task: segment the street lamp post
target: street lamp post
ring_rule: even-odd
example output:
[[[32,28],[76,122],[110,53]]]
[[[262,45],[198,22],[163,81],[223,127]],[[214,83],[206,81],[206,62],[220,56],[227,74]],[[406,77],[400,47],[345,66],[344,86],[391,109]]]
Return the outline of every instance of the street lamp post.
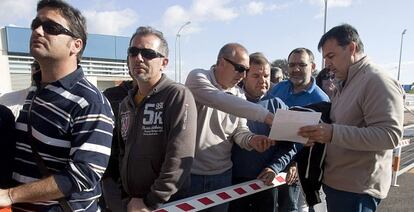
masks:
[[[401,40],[400,51],[399,58],[398,73],[397,78],[398,82],[400,78],[400,73],[401,59],[402,53],[403,43],[403,39],[405,32],[406,34],[407,29],[404,29],[402,32],[401,36]]]
[[[178,82],[181,82],[181,57],[180,40],[181,34],[180,34],[184,27],[190,24],[192,22],[188,21],[182,25],[177,32],[175,42],[175,81],[177,81],[177,64],[178,66]],[[177,62],[177,41],[178,43],[178,65]]]
[[[327,16],[327,4],[328,0],[324,0],[324,29],[323,34],[327,33],[326,32],[326,28]],[[323,55],[322,56],[321,70],[323,69],[325,65]]]

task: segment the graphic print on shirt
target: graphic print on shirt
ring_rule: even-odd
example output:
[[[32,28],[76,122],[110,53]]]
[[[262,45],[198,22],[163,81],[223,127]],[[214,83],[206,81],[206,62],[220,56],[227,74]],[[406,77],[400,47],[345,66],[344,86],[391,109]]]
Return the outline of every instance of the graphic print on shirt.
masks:
[[[158,103],[146,103],[144,107],[144,110],[142,124],[143,135],[149,136],[154,135],[158,135],[162,133],[163,131],[163,121],[162,117],[164,105],[163,101]]]
[[[128,111],[129,112],[125,112],[121,113],[121,135],[124,140],[128,139],[127,138],[128,129],[130,124],[129,122],[130,120],[130,112]]]

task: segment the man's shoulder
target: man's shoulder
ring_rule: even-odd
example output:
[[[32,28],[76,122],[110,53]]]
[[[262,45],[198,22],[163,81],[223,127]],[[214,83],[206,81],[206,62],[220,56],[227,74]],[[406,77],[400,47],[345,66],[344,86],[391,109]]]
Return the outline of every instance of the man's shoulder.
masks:
[[[107,99],[99,89],[91,83],[85,78],[83,78],[77,82],[77,85],[72,87],[72,88],[65,91],[68,92],[68,95],[62,96],[67,99],[77,100],[76,104],[77,103],[81,108],[85,108],[87,106],[94,105],[94,107],[102,108],[107,107],[111,108],[109,103]]]
[[[274,86],[273,87],[270,91],[269,89],[269,93],[274,94],[284,92],[282,93],[287,93],[289,89],[291,86],[290,82],[288,81],[290,80],[285,80],[280,82]]]
[[[192,69],[194,70],[190,71],[187,77],[189,79],[197,78],[204,77],[202,78],[207,78],[210,72],[210,70],[200,69]]]
[[[329,101],[329,97],[320,87],[315,85],[315,87],[311,93],[310,92],[311,98],[313,98],[315,100],[325,101]]]
[[[172,81],[173,80],[169,80],[167,81],[166,81],[164,87],[163,85],[163,89],[159,90],[158,93],[159,94],[165,98],[170,99],[168,98],[172,98],[176,100],[178,99],[182,99],[188,97],[189,97],[192,99],[194,98],[190,90],[184,85],[180,83]],[[172,104],[175,102],[171,102],[168,104]]]
[[[111,87],[108,88],[103,91],[103,93],[108,99],[112,97],[115,98],[118,96],[124,96],[127,94],[128,90],[132,88],[132,81],[124,81],[123,83],[117,86]]]

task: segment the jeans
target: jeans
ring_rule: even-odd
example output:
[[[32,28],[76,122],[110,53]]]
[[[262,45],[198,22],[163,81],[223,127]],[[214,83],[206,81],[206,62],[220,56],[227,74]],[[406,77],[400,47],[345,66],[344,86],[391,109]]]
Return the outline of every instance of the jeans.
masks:
[[[381,200],[377,198],[371,196],[367,194],[363,194],[343,191],[335,189],[324,184],[323,185],[323,189],[326,195],[326,200],[327,204],[328,212],[350,212],[348,211],[357,212],[375,212],[377,207]]]
[[[192,196],[208,192],[226,187],[231,186],[232,182],[232,170],[230,169],[223,173],[214,175],[201,175],[191,174],[191,190]],[[204,210],[202,211],[215,212],[227,212],[229,203],[224,203]]]
[[[272,188],[265,190],[258,193],[247,196],[230,202],[229,212],[277,212],[277,188]],[[233,185],[248,181],[253,179],[243,178],[233,178]]]
[[[298,183],[295,183],[291,185],[284,184],[278,187],[278,211],[281,212],[294,212],[298,211],[298,201],[300,192],[300,187]]]

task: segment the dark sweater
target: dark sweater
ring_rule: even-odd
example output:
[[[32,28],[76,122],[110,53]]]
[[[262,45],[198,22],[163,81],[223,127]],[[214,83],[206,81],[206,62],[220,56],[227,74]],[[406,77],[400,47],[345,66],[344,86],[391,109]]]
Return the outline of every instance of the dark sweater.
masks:
[[[1,137],[0,148],[0,165],[1,169],[0,180],[0,188],[4,189],[10,187],[11,185],[12,166],[14,158],[14,149],[16,142],[14,135],[15,135],[15,118],[11,111],[5,105],[0,105],[0,133]]]

